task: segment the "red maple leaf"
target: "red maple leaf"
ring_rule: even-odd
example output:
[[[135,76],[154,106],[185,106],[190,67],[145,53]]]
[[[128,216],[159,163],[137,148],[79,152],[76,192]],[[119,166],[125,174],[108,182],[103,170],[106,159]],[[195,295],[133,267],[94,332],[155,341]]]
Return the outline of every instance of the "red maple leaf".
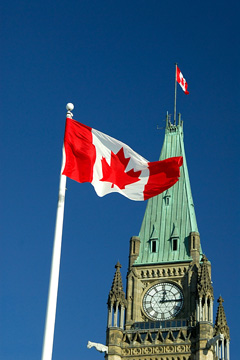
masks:
[[[112,183],[112,188],[113,188],[115,184],[117,186],[121,189],[125,189],[125,186],[136,182],[140,180],[138,177],[140,176],[141,172],[141,170],[136,172],[132,169],[126,172],[125,171],[126,168],[130,160],[130,156],[129,158],[125,158],[123,147],[117,152],[119,153],[115,154],[111,151],[111,156],[110,165],[107,163],[106,158],[103,157],[101,161],[102,163],[102,167],[103,175],[102,179],[99,180]]]

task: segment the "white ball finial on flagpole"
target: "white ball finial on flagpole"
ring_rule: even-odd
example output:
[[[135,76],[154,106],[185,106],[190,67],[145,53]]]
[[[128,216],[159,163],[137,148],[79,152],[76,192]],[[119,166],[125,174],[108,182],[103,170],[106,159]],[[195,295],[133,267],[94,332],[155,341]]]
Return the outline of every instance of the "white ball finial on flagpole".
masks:
[[[72,111],[74,109],[74,105],[72,103],[68,103],[66,106],[66,109]]]
[[[72,118],[73,116],[72,112],[70,112],[74,109],[74,105],[72,103],[68,103],[66,106],[67,112],[67,116],[68,118]]]

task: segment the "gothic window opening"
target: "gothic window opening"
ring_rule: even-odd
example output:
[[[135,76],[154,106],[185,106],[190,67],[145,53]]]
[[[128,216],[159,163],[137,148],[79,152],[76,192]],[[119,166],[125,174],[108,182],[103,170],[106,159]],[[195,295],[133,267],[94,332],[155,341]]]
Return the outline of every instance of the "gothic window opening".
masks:
[[[193,236],[193,249],[195,249],[195,236]]]
[[[151,245],[152,245],[152,249],[151,249],[153,253],[156,253],[157,251],[157,244],[156,240],[152,240]]]
[[[172,247],[173,251],[177,251],[178,247],[178,239],[176,238],[175,237],[172,241]]]
[[[133,243],[133,254],[135,254],[135,240]]]
[[[169,206],[170,202],[170,197],[172,196],[168,195],[167,195],[164,197],[165,201],[165,205],[168,206]]]

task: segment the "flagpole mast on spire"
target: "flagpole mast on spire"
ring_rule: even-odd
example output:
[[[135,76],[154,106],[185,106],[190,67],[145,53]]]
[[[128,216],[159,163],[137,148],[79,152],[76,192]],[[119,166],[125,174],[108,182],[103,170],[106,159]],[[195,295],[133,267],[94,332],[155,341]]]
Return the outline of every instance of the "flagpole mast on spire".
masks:
[[[66,183],[66,176],[62,174],[64,163],[65,163],[64,152],[63,153],[61,171],[60,178],[59,193],[57,210],[56,219],[54,241],[52,257],[51,273],[50,278],[47,308],[45,326],[42,354],[42,360],[51,360],[52,356],[54,333],[56,313],[57,299],[59,277],[60,263],[61,253],[62,235],[64,212],[65,199]],[[73,104],[69,103],[66,107],[67,111],[67,117],[72,118],[73,114],[71,112],[74,108]]]
[[[174,125],[176,125],[176,106],[177,90],[177,63],[175,63],[175,89],[174,104]]]

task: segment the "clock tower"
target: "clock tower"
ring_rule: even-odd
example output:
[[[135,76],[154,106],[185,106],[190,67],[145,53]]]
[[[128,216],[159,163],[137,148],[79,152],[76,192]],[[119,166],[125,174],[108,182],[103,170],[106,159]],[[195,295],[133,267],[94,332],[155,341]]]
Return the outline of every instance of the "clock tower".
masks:
[[[148,200],[144,217],[138,236],[133,236],[130,240],[129,263],[127,277],[126,296],[123,288],[119,262],[116,266],[116,271],[108,299],[107,345],[106,360],[230,360],[229,351],[229,345],[230,337],[223,306],[223,300],[220,296],[216,319],[214,323],[213,308],[214,297],[211,276],[211,266],[210,262],[202,251],[199,233],[192,196],[183,140],[183,123],[179,117],[178,124],[171,124],[167,116],[164,143],[159,160],[171,157],[178,156],[183,156],[183,164],[179,181],[172,187],[163,193]]]

